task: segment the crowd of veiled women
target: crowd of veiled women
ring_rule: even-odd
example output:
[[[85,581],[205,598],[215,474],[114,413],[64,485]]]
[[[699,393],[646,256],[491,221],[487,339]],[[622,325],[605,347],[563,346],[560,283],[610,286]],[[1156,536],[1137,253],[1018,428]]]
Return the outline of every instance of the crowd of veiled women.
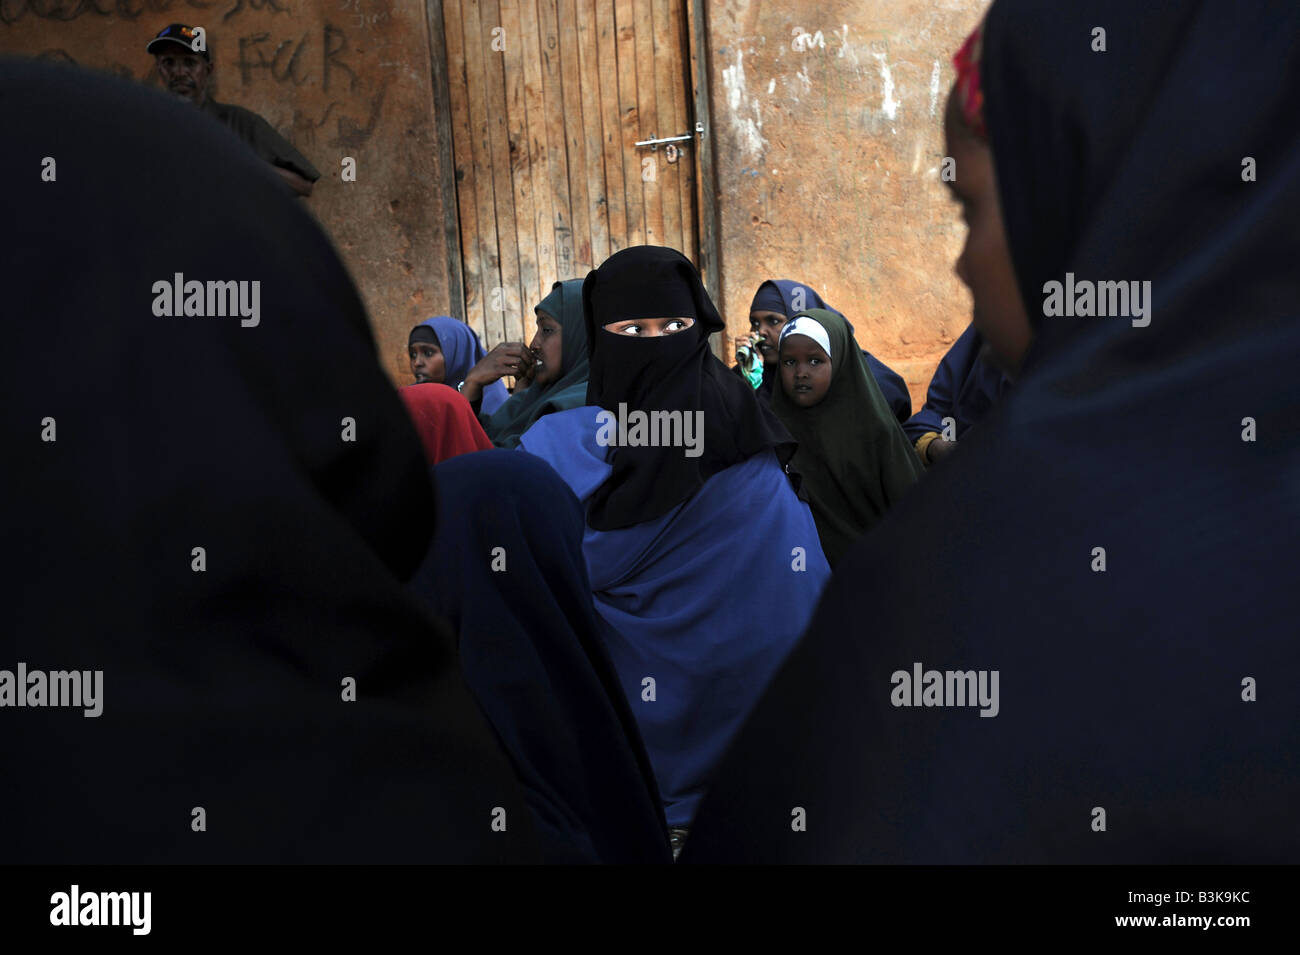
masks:
[[[154,93],[34,65],[5,64],[4,125],[61,160],[58,190],[17,190],[0,201],[18,232],[34,237],[3,265],[14,305],[8,363],[10,537],[23,565],[4,578],[14,660],[104,670],[104,716],[92,722],[34,709],[0,743],[5,766],[51,765],[6,785],[1,806],[23,819],[16,854],[27,861],[510,861],[1245,862],[1300,861],[1300,713],[1294,543],[1300,524],[1300,290],[1295,223],[1300,217],[1300,11],[1199,3],[1148,7],[1102,0],[1082,10],[1031,0],[999,0],[959,52],[943,125],[953,193],[968,229],[956,272],[973,293],[974,320],[944,358],[916,415],[900,378],[856,340],[853,324],[802,281],[763,281],[732,369],[709,346],[725,325],[688,258],[668,248],[628,247],[536,304],[536,337],[485,350],[465,322],[436,316],[410,332],[412,384],[394,390],[379,367],[363,307],[326,238],[254,160]],[[144,296],[154,277],[176,273],[263,278],[263,320],[254,333],[215,320],[153,319]],[[1043,285],[1066,274],[1153,283],[1152,321],[1042,315]],[[997,717],[960,706],[898,707],[890,676],[919,666],[1001,673]],[[631,413],[699,416],[698,453],[608,426]],[[142,211],[150,196],[171,194],[215,210],[202,229],[158,230]],[[165,111],[186,162],[154,169],[152,126]],[[56,443],[31,438],[43,418],[58,420]],[[1089,45],[1096,22],[1108,27],[1108,51]],[[210,821],[201,835],[188,824],[197,805]]]

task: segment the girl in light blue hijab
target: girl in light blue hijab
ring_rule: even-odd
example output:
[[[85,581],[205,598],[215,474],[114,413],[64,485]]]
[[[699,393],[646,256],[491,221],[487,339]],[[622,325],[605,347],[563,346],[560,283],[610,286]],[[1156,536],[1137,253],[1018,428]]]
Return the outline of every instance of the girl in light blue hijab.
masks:
[[[412,332],[411,339],[412,347],[418,342],[427,340],[428,333],[419,333],[419,329],[428,326],[432,331],[437,341],[433,343],[440,351],[445,362],[442,382],[452,387],[457,387],[462,384],[475,364],[485,357],[486,353],[477,335],[466,323],[449,316],[435,316],[425,321]],[[481,402],[476,410],[482,417],[491,416],[510,396],[502,381],[497,380],[483,388]]]

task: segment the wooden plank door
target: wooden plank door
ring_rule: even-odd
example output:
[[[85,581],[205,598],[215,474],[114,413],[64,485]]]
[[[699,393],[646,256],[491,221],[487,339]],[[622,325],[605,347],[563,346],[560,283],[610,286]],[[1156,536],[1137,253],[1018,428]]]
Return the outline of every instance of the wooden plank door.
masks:
[[[695,135],[687,0],[442,0],[455,182],[466,319],[489,347],[506,340],[529,340],[535,324],[533,309],[556,280],[580,278],[617,250],[640,244],[673,246],[700,264],[698,177],[700,138]],[[689,133],[693,140],[669,146],[637,146],[637,142]]]

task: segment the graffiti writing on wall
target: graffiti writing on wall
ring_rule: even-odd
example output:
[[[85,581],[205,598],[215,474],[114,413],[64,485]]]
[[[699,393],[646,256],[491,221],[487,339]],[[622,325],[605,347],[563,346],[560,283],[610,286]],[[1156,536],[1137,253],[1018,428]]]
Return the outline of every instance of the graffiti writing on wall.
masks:
[[[275,41],[269,32],[263,31],[239,37],[238,45],[238,66],[242,86],[248,86],[257,75],[269,76],[276,83],[301,86],[313,77],[314,33],[304,33],[298,37]],[[319,66],[324,92],[331,92],[340,81],[346,80],[348,92],[355,91],[360,83],[357,73],[342,57],[349,47],[347,35],[342,29],[326,22],[319,40]]]
[[[315,145],[327,124],[333,127],[332,135],[325,133],[324,145],[354,150],[364,145],[377,130],[390,81],[386,71],[367,84],[363,79],[348,29],[328,20],[288,35],[264,28],[266,13],[291,13],[288,0],[42,0],[0,0],[0,24],[10,26],[29,16],[37,20],[69,23],[85,16],[138,20],[143,17],[185,16],[196,21],[234,19],[227,30],[214,30],[212,47],[217,63],[234,65],[228,72],[218,69],[214,75],[213,98],[240,104],[241,97],[230,90],[251,90],[268,82],[280,87],[315,87],[322,95],[294,96],[290,138],[308,146]],[[132,63],[114,57],[114,45],[99,43],[91,55],[84,46],[69,41],[43,49],[23,51],[39,59],[98,70],[132,81],[158,85],[151,59],[142,53],[147,36],[141,35],[139,60]],[[257,29],[239,31],[239,25],[248,13],[261,13]]]

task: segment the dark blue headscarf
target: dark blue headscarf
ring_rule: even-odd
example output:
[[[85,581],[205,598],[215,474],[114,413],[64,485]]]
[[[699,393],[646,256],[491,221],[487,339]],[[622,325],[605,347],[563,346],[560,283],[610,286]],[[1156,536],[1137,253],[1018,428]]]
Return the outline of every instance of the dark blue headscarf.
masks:
[[[988,17],[981,71],[1008,242],[1036,339],[1013,388],[947,464],[927,477],[840,564],[810,628],[727,759],[686,845],[683,860],[943,863],[1231,864],[1300,862],[1300,699],[1296,541],[1300,531],[1300,276],[1295,262],[1299,208],[1300,7],[1208,3],[1146,4],[1109,0],[1075,5],[1036,0],[995,0]],[[1087,281],[1150,281],[1154,300],[1146,328],[1125,319],[1044,317],[1043,285],[1068,271]],[[999,672],[1000,711],[990,719],[971,706],[903,707],[893,696],[918,664],[925,670]],[[1100,22],[1113,39],[1103,57],[1087,41]],[[791,831],[790,806],[806,809],[806,832]],[[1258,181],[1243,180],[1243,156],[1257,161]],[[1215,116],[1213,136],[1198,134],[1207,115]]]
[[[432,471],[438,492],[437,535],[411,586],[432,610],[450,621],[459,638],[460,659],[467,683],[517,771],[548,863],[639,863],[671,861],[662,809],[651,767],[606,647],[611,638],[607,623],[596,613],[582,550],[583,514],[577,499],[555,472],[536,457],[512,451],[492,450],[447,460]]]
[[[444,357],[446,369],[444,383],[454,388],[463,381],[475,364],[484,357],[486,353],[476,333],[464,322],[449,316],[435,316],[420,323],[434,328]],[[509,398],[509,393],[500,379],[483,388],[479,414],[486,417],[492,414]]]
[[[844,317],[838,310],[827,304],[811,286],[787,279],[765,281],[761,284],[751,305],[751,311],[758,310],[781,312],[789,319],[800,312],[815,308],[828,310]],[[911,414],[911,397],[903,378],[865,349],[860,349],[872,374],[889,404],[891,410],[900,423],[906,421]],[[775,366],[765,366],[763,383],[756,389],[763,398],[770,398],[779,376]],[[799,289],[801,301],[795,301]]]
[[[0,818],[10,820],[0,853],[9,864],[489,863],[538,860],[524,794],[460,674],[452,635],[402,585],[425,556],[433,529],[434,497],[419,439],[378,358],[365,308],[328,236],[264,162],[200,111],[141,85],[31,60],[0,57],[0,126],[18,143],[40,144],[60,160],[58,188],[0,191],[0,221],[25,238],[0,263],[7,313],[42,319],[10,323],[0,361],[5,390],[0,436],[8,463],[0,472],[5,547],[21,554],[0,577],[0,668],[97,668],[104,676],[99,717],[59,708],[0,709]],[[151,283],[179,272],[200,278],[262,281],[260,325],[241,328],[240,318],[158,318],[148,306]],[[158,229],[142,212],[161,196],[186,194],[204,229]],[[28,175],[24,150],[0,149],[0,180],[13,183]],[[191,831],[190,806],[208,809],[210,832]],[[79,217],[113,227],[110,235],[61,225]],[[508,831],[490,829],[492,807],[508,812]],[[340,440],[339,423],[355,415],[355,440]],[[98,572],[86,573],[91,555],[112,555]],[[167,129],[166,161],[159,162],[159,129]],[[44,416],[58,433],[39,438]]]

